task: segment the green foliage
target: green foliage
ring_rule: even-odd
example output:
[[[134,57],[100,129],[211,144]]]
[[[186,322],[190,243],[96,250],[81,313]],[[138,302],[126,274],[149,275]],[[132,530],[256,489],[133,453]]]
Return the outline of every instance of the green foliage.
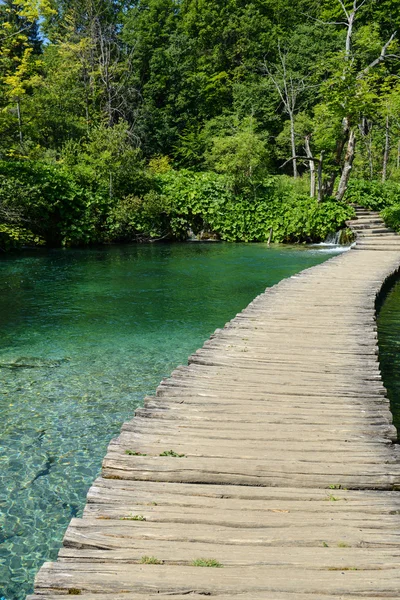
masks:
[[[386,225],[391,228],[395,230],[396,232],[400,232],[400,201],[398,204],[394,204],[385,208],[381,213]]]
[[[162,192],[169,199],[172,231],[178,236],[182,236],[190,228],[196,233],[202,230],[215,232],[224,241],[267,241],[271,226],[273,230],[273,241],[278,242],[318,241],[324,239],[327,234],[340,228],[353,213],[353,209],[348,206],[329,199],[320,204],[295,188],[285,177],[270,177],[263,180],[258,189],[258,196],[256,200],[250,195],[235,196],[230,190],[228,179],[211,173],[193,174],[179,172],[170,175],[162,187]]]
[[[166,156],[156,155],[149,161],[149,171],[153,174],[160,174],[168,172],[172,169],[170,157]]]
[[[17,225],[0,224],[0,250],[7,250],[20,248],[24,246],[38,246],[44,244],[44,240],[27,229],[24,228]]]
[[[400,202],[400,183],[389,181],[384,183],[374,180],[354,179],[350,181],[348,189],[346,193],[346,198],[347,202],[354,203],[374,211],[380,211],[387,207]]]
[[[124,0],[99,0],[89,3],[76,0],[3,0],[0,4],[0,156],[5,162],[0,163],[0,247],[6,248],[45,241],[48,245],[75,245],[99,242],[186,239],[189,230],[229,241],[266,241],[272,228],[274,241],[317,241],[341,225],[352,209],[328,199],[318,206],[305,188],[308,161],[300,157],[298,167],[303,176],[298,182],[272,176],[291,155],[293,123],[295,152],[303,156],[306,135],[314,156],[323,158],[323,180],[331,194],[342,170],[349,132],[356,133],[356,154],[351,173],[370,180],[350,181],[348,200],[378,210],[396,204],[399,185],[374,182],[382,173],[387,121],[390,150],[384,172],[393,180],[400,177],[397,161],[397,141],[400,135],[399,41],[392,35],[400,16],[399,3],[393,0],[359,2],[353,22],[351,43],[345,51],[348,14],[353,5],[332,1],[212,0],[141,0],[132,4]],[[385,60],[381,60],[384,44],[391,39]],[[396,219],[394,210],[386,218]]]
[[[109,213],[107,221],[107,235],[109,240],[118,241],[136,241],[140,242],[169,237],[173,237],[168,216],[169,208],[165,196],[162,196],[153,190],[146,194],[141,198],[137,196],[127,196],[123,198],[112,207]]]
[[[205,567],[218,568],[222,568],[223,566],[220,562],[215,559],[200,558],[192,561],[191,565],[197,567]]]
[[[236,131],[233,135],[213,138],[212,143],[212,147],[206,155],[206,159],[207,165],[217,172],[228,175],[232,182],[233,191],[237,194],[243,192],[254,190],[263,175],[267,173],[267,169],[269,161],[269,155],[265,144],[250,126],[245,129]]]
[[[354,210],[348,205],[329,199],[320,204],[303,192],[304,185],[301,180],[295,185],[287,177],[269,177],[261,181],[258,187],[256,200],[251,194],[234,195],[228,177],[210,172],[196,173],[182,170],[168,172],[156,178],[156,189],[142,198],[125,198],[112,210],[110,230],[117,239],[149,239],[153,238],[186,239],[190,229],[195,235],[202,233],[216,233],[223,241],[267,241],[272,226],[274,242],[292,242],[321,241],[331,232],[343,227],[345,221],[354,215]]]
[[[43,237],[48,245],[75,244],[88,243],[99,239],[98,232],[100,223],[104,214],[105,202],[101,195],[87,188],[75,181],[65,169],[53,165],[40,162],[4,162],[0,163],[0,206],[11,214],[17,210],[20,215],[21,221],[27,223],[29,228],[35,236]]]

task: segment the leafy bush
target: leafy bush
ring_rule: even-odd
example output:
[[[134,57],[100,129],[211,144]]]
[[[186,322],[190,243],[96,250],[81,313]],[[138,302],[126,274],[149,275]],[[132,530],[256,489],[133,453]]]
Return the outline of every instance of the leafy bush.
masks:
[[[393,229],[398,232],[400,232],[400,202],[399,204],[395,204],[388,206],[381,212],[381,216],[382,216],[387,226]]]
[[[20,248],[24,246],[28,246],[43,245],[44,240],[27,229],[16,225],[12,225],[0,224],[0,250],[6,251],[7,250]]]
[[[108,196],[100,191],[94,190],[75,179],[72,173],[61,166],[39,162],[2,162],[0,164],[0,205],[4,214],[15,215],[5,220],[3,224],[25,226],[36,236],[43,237],[49,246],[58,246],[64,244],[82,244],[102,240],[102,228],[108,208]]]
[[[155,239],[185,240],[190,229],[197,235],[216,235],[223,241],[266,241],[272,228],[274,242],[318,241],[325,238],[327,234],[343,226],[345,220],[353,215],[353,208],[329,199],[319,205],[304,192],[304,182],[295,182],[286,176],[271,176],[259,181],[256,187],[234,194],[231,176],[212,172],[197,173],[186,170],[174,171],[164,159],[161,167],[157,162],[156,173],[141,176],[139,166],[129,186],[117,186],[118,195],[112,196],[102,176],[96,182],[91,167],[86,175],[82,165],[64,164],[51,164],[40,161],[0,162],[0,243],[6,248],[28,243],[41,243],[42,237],[48,245],[77,245],[108,241],[145,241]]]
[[[165,198],[152,190],[142,198],[132,195],[127,196],[118,202],[111,209],[107,221],[107,231],[105,235],[109,240],[116,241],[147,241],[150,239],[157,239],[171,236],[168,214],[168,208],[165,203]]]
[[[388,181],[384,183],[376,180],[351,179],[346,193],[346,201],[357,204],[371,210],[380,211],[386,207],[400,201],[400,184],[392,181]]]
[[[320,204],[306,194],[297,192],[296,187],[287,178],[269,177],[259,184],[255,200],[251,194],[235,196],[232,191],[228,177],[211,172],[196,173],[184,170],[168,172],[155,177],[155,190],[140,199],[123,199],[113,210],[110,217],[110,229],[120,239],[145,239],[155,238],[186,239],[189,229],[196,233],[216,233],[222,241],[267,241],[272,227],[274,242],[322,241],[329,233],[342,227],[345,221],[355,213],[349,205],[329,199]]]

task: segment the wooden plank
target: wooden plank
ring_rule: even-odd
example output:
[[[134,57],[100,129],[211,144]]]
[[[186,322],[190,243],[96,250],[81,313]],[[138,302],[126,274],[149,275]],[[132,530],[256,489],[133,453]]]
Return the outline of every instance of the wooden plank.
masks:
[[[395,515],[385,520],[376,518],[368,522],[361,519],[354,524],[351,519],[342,518],[339,510],[334,518],[329,519],[324,515],[310,513],[306,519],[294,514],[271,513],[266,527],[260,526],[243,527],[224,524],[202,522],[194,523],[163,521],[152,521],[97,519],[88,518],[72,520],[64,537],[64,546],[76,548],[96,548],[106,550],[122,548],[135,548],[139,542],[145,540],[187,542],[208,544],[212,546],[221,545],[290,547],[294,546],[319,548],[330,547],[359,547],[398,548],[400,540],[400,533],[394,528],[399,516]]]
[[[211,556],[226,567],[265,565],[282,567],[286,566],[314,570],[334,568],[366,570],[398,569],[400,558],[400,552],[386,549],[366,548],[327,547],[317,552],[315,547],[286,548],[244,545],[240,546],[194,543],[185,541],[173,542],[165,542],[157,540],[138,540],[134,548],[119,548],[110,550],[90,549],[62,548],[58,558],[63,561],[121,563],[140,564],[144,557],[148,556],[155,557],[161,564],[190,566],[195,557]]]
[[[84,592],[79,594],[81,600],[154,600],[155,596],[159,600],[204,600],[204,594],[191,593],[190,595],[186,594],[174,594],[171,598],[171,594],[166,594],[151,592],[135,594],[137,593],[124,592],[121,594],[114,592],[110,594],[97,593],[93,594]],[[263,591],[262,599],[258,593],[240,593],[232,595],[218,594],[218,600],[248,600],[317,600],[314,594],[295,593],[275,591],[271,592]],[[57,594],[55,595],[42,591],[40,595],[29,595],[26,600],[43,600],[44,596],[47,600],[71,600],[71,595]],[[320,600],[338,600],[344,597],[342,596],[327,594],[322,594],[318,596]],[[345,595],[346,600],[360,600],[360,595]],[[385,600],[398,600],[398,595],[394,596],[385,595]]]
[[[59,562],[61,563],[46,563],[45,568],[41,570],[36,579],[36,590],[63,591],[78,589],[84,592],[96,592],[119,593],[124,592],[149,593],[190,594],[194,593],[207,595],[274,592],[276,588],[286,592],[294,593],[335,594],[352,593],[371,598],[384,595],[396,595],[400,586],[400,573],[396,570],[328,570],[312,571],[312,575],[303,569],[262,566],[213,569],[205,569],[193,567],[160,565],[129,565],[129,570],[123,565],[112,564],[80,563]]]

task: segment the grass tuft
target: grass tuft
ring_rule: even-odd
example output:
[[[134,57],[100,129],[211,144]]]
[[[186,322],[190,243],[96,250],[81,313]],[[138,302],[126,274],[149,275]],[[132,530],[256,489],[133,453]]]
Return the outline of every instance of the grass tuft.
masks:
[[[192,561],[191,566],[200,567],[222,568],[223,566],[221,563],[214,559],[199,558]]]
[[[160,560],[153,556],[142,556],[140,562],[142,564],[163,564],[163,561]]]

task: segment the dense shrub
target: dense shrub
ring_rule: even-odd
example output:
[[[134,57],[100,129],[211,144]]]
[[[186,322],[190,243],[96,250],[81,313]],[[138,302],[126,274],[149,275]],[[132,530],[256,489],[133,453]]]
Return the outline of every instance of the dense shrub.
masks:
[[[251,189],[235,196],[230,176],[211,172],[196,173],[186,170],[158,169],[142,178],[139,186],[132,186],[131,193],[112,197],[103,181],[95,182],[92,176],[85,178],[81,167],[30,161],[22,162],[0,162],[0,223],[2,227],[0,241],[5,247],[27,243],[40,243],[42,237],[48,245],[79,245],[96,242],[125,241],[145,241],[153,239],[185,240],[190,229],[195,234],[215,234],[223,241],[266,241],[272,228],[274,242],[318,241],[325,238],[327,234],[340,228],[353,212],[350,206],[328,199],[319,205],[304,192],[304,182],[296,182],[284,176],[271,176],[260,181]]]
[[[346,201],[354,203],[374,211],[381,211],[386,207],[400,202],[400,184],[392,181],[388,181],[384,183],[376,180],[354,179],[350,180],[348,189],[346,193]]]
[[[120,202],[110,214],[110,230],[132,238],[136,236],[160,238],[185,239],[189,229],[196,234],[203,232],[215,233],[224,241],[267,241],[271,227],[274,241],[282,242],[320,241],[329,233],[342,227],[345,220],[352,216],[354,209],[343,203],[338,203],[331,198],[320,204],[303,193],[298,193],[292,183],[281,177],[269,177],[259,184],[256,198],[252,195],[234,195],[228,177],[211,172],[195,173],[184,170],[179,171],[170,171],[156,177],[156,190],[146,195],[142,199],[134,198]]]
[[[0,224],[0,250],[4,251],[12,249],[18,249],[24,246],[44,245],[44,240],[27,229],[17,225]]]
[[[58,245],[71,243],[80,244],[98,240],[101,227],[106,207],[106,203],[103,196],[77,183],[68,172],[59,166],[40,162],[0,162],[0,204],[3,213],[11,215],[8,225],[24,226],[36,236],[43,237],[48,245]]]
[[[381,212],[381,216],[382,216],[387,226],[393,229],[398,232],[400,232],[400,202],[399,204],[395,204],[388,206]]]

